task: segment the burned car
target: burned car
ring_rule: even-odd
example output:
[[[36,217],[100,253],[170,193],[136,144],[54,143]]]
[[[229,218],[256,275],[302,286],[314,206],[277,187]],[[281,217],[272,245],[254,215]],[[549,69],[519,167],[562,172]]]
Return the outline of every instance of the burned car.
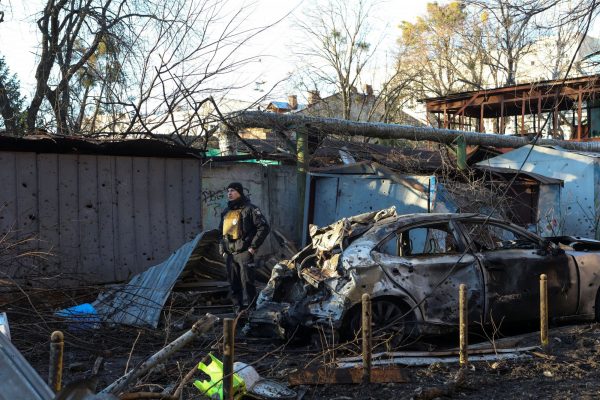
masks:
[[[599,317],[598,290],[600,283],[600,241],[571,237],[542,238],[516,225],[479,214],[421,214],[399,215],[392,208],[344,219],[324,228],[311,227],[311,244],[288,261],[283,261],[275,266],[267,287],[260,293],[255,312],[249,318],[248,331],[255,333],[269,331],[283,337],[291,335],[297,328],[318,327],[332,328],[343,336],[350,336],[360,330],[361,298],[365,292],[371,296],[374,331],[386,331],[397,337],[419,334],[438,334],[456,330],[458,326],[459,284],[467,285],[468,315],[470,324],[508,324],[539,320],[539,279],[541,274],[547,275],[550,318],[592,320]]]

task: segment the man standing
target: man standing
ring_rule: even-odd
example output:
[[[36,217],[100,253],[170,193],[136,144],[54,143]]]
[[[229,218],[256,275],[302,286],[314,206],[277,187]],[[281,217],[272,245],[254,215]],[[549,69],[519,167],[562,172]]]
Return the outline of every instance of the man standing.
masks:
[[[269,225],[258,207],[250,203],[249,199],[244,194],[242,183],[234,182],[227,186],[228,207],[221,214],[220,230],[222,234],[221,251],[226,260],[228,278],[233,296],[233,301],[237,313],[244,307],[244,292],[249,304],[249,308],[253,307],[257,295],[254,283],[254,255],[265,239],[269,232]]]

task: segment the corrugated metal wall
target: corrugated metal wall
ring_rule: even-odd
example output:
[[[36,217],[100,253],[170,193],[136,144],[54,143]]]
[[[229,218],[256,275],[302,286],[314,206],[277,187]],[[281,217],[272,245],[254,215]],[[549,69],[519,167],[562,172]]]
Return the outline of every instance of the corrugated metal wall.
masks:
[[[308,175],[314,183],[314,193],[312,193],[314,205],[313,219],[308,223],[324,226],[332,223],[339,219],[366,212],[374,211],[394,206],[399,214],[410,213],[428,212],[430,205],[430,176],[401,175],[411,186],[397,182],[392,179],[386,178],[376,175],[344,175],[312,173]]]
[[[49,251],[55,255],[46,262],[39,263],[43,276],[62,275],[95,282],[107,282],[125,279],[159,262],[201,231],[201,163],[196,160],[141,157],[52,154],[41,154],[21,152],[0,152],[0,234],[9,233],[13,241],[34,235],[41,240],[22,244],[18,251],[38,250]],[[34,271],[13,266],[12,271],[4,271],[13,276],[31,275]]]
[[[272,228],[281,231],[287,238],[296,242],[300,228],[297,224],[297,199],[296,168],[292,166],[265,166],[253,163],[211,163],[203,166],[202,209],[202,218],[205,229],[218,228],[221,212],[227,206],[226,186],[233,181],[241,182],[244,187],[246,194],[263,212]],[[269,252],[274,249],[273,235],[269,235],[265,245],[261,248],[260,253]]]
[[[540,224],[551,224],[548,228],[549,234],[558,235],[573,235],[600,239],[600,230],[598,230],[598,221],[600,221],[600,210],[599,203],[600,179],[596,178],[596,165],[600,165],[600,159],[596,153],[583,153],[548,147],[528,145],[479,163],[480,165],[528,171],[544,176],[563,180],[564,184],[560,194],[560,203],[545,204],[546,201],[556,202],[556,197],[540,197],[540,208],[547,210],[553,209],[549,217],[540,215]]]

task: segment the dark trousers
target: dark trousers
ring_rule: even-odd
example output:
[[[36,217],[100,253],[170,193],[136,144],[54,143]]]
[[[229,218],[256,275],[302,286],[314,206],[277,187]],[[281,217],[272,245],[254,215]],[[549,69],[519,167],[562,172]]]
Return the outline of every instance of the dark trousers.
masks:
[[[231,255],[229,254],[226,261],[228,277],[232,294],[234,306],[243,307],[244,303],[244,292],[250,307],[256,302],[256,289],[254,283],[255,275],[254,256],[247,251],[245,251],[240,253]]]

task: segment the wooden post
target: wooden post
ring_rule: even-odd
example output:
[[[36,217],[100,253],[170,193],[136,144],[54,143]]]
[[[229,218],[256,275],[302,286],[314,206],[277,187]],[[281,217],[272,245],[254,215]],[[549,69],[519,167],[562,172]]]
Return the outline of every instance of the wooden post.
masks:
[[[520,131],[521,135],[524,135],[525,133],[525,95],[524,95],[522,100],[521,107],[521,127]]]
[[[51,334],[50,353],[48,383],[52,390],[59,392],[62,386],[62,371],[63,365],[64,343],[64,334],[60,331],[55,331]]]
[[[504,107],[504,100],[501,100],[500,107],[500,127],[499,132],[500,134],[504,134],[505,133],[505,129],[504,112],[505,112]]]
[[[549,345],[548,334],[548,309],[547,286],[547,277],[544,273],[540,277],[540,332],[541,344],[544,348]]]
[[[443,110],[444,112],[444,116],[443,123],[444,129],[448,129],[448,116],[446,107],[445,105]]]
[[[481,133],[485,132],[484,117],[484,104],[482,103],[480,107],[480,111],[479,128],[479,132],[481,132]]]
[[[233,377],[234,369],[233,371],[234,357],[234,320],[230,318],[225,318],[223,328],[224,341],[223,360],[223,400],[233,400]]]
[[[540,135],[541,138],[542,132],[542,124],[541,105],[542,97],[541,99],[541,94],[540,92],[538,99],[538,105],[537,109],[538,115],[538,128],[539,132],[535,132]]]
[[[371,377],[371,362],[372,340],[372,325],[371,302],[370,295],[366,293],[362,295],[362,345],[363,367],[362,383],[370,383]]]
[[[578,91],[578,99],[577,120],[577,139],[581,141],[582,135],[582,125],[581,127],[582,121],[582,97],[581,86],[579,86]]]
[[[467,306],[467,302],[466,295],[467,289],[465,284],[461,284],[459,287],[459,330],[460,328],[459,337],[459,363],[462,368],[468,364],[468,331]]]

